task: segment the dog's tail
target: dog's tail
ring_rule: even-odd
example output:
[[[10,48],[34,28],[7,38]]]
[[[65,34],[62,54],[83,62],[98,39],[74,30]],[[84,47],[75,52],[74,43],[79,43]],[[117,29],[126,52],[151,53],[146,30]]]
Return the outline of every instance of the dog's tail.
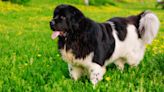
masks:
[[[160,24],[158,17],[153,13],[149,11],[145,11],[140,14],[141,18],[139,24],[139,32],[141,36],[141,38],[144,42],[146,44],[151,44],[151,43],[156,36],[158,32]]]

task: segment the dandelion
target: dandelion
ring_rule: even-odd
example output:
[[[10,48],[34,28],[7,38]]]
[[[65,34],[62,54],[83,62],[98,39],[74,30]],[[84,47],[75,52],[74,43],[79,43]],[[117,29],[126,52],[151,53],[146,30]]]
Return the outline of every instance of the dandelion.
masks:
[[[110,77],[106,77],[105,79],[106,81],[110,81],[112,79]]]

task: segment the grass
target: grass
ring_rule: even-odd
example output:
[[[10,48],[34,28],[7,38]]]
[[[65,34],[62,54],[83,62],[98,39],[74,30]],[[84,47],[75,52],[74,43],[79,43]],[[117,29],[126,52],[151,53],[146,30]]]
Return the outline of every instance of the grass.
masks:
[[[143,60],[138,67],[134,68],[130,68],[127,64],[123,73],[122,73],[112,64],[107,67],[107,72],[104,77],[104,80],[99,83],[95,89],[92,88],[92,85],[88,79],[84,77],[77,81],[73,81],[69,76],[67,65],[61,58],[57,49],[57,40],[53,41],[50,37],[51,33],[49,26],[49,22],[51,19],[53,10],[56,5],[62,2],[53,2],[53,0],[37,0],[32,0],[29,4],[25,6],[8,3],[0,2],[0,91],[5,92],[31,92],[29,91],[38,92],[94,92],[92,91],[101,92],[127,92],[131,91],[148,92],[163,92],[164,90],[164,40],[164,14],[163,10],[157,9],[154,7],[154,3],[153,1],[141,3],[135,2],[117,3],[116,6],[85,6],[81,4],[75,6],[79,8],[88,17],[98,22],[102,22],[106,20],[115,16],[127,16],[132,14],[136,14],[144,10],[149,9],[156,13],[161,21],[161,25],[159,33],[152,45],[147,45],[145,56]],[[138,4],[140,6],[134,6]]]

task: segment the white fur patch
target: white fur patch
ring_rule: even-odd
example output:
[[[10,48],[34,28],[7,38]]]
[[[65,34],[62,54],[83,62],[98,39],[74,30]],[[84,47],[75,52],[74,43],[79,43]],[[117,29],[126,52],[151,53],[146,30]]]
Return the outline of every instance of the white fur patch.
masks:
[[[136,32],[136,29],[134,25],[128,25],[127,28],[127,35],[124,41],[120,41],[117,35],[117,32],[114,28],[113,31],[113,35],[115,39],[115,48],[114,52],[111,57],[110,59],[105,62],[105,66],[106,66],[111,63],[116,62],[118,62],[116,61],[120,59],[118,58],[124,58],[126,59],[126,63],[130,64],[131,65],[135,65],[139,64],[140,60],[142,60],[142,59],[144,55],[145,45],[142,40],[138,38],[138,36]]]
[[[144,33],[141,32],[141,33],[143,41],[147,44],[151,44],[152,41],[156,36],[157,35],[160,24],[158,19],[156,15],[155,14],[148,11],[144,13],[147,13],[144,15],[143,16],[140,21],[140,23],[139,30],[142,31],[142,29],[144,29]]]
[[[76,66],[69,64],[68,63],[69,74],[70,72],[70,77],[75,80],[77,80],[83,75],[84,71],[84,69],[82,67]]]
[[[115,39],[115,48],[114,52],[111,57],[110,59],[105,62],[105,66],[107,66],[109,64],[114,62],[117,65],[121,68],[125,67],[122,65],[125,63],[127,63],[133,66],[137,66],[143,58],[144,57],[145,47],[146,44],[150,44],[152,41],[156,36],[157,35],[160,24],[158,19],[156,15],[155,14],[148,11],[146,11],[143,15],[140,21],[139,28],[140,32],[141,31],[145,30],[144,31],[143,33],[141,32],[141,38],[142,39],[138,38],[138,35],[136,31],[137,30],[135,26],[129,24],[127,27],[127,35],[124,41],[120,41],[117,35],[117,30],[116,32],[114,23],[110,22],[106,22],[108,23],[112,26],[113,34],[113,35]],[[126,59],[125,62],[124,61],[122,62],[121,63],[120,58],[122,58]]]

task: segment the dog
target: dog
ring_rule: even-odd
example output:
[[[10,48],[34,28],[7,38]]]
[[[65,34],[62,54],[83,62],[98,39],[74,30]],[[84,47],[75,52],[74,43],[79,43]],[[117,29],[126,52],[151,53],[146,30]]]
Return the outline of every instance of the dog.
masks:
[[[80,10],[75,7],[71,5],[61,4],[56,7],[54,11],[52,20],[50,22],[50,27],[53,32],[51,37],[54,39],[58,37],[58,48],[64,61],[68,62],[68,68],[70,75],[71,79],[78,80],[82,76],[87,74],[89,77],[92,84],[95,85],[102,80],[104,75],[106,71],[106,66],[113,63],[121,70],[125,69],[124,68],[125,62],[131,66],[137,66],[144,57],[145,48],[146,44],[151,44],[153,40],[156,36],[160,25],[158,17],[153,13],[149,11],[145,11],[139,14],[134,16],[124,17],[115,17],[110,19],[103,23],[98,23],[86,17]]]

